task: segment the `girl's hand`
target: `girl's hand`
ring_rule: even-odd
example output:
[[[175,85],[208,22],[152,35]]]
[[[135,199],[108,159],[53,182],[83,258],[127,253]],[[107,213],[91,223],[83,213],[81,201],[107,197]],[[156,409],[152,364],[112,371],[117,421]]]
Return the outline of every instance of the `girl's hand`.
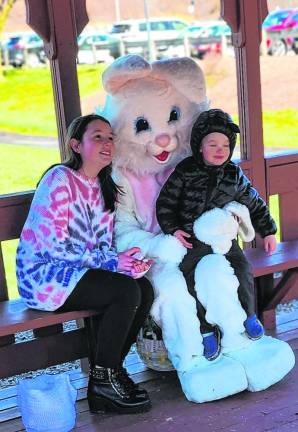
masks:
[[[189,249],[192,249],[193,247],[193,245],[185,239],[191,237],[190,234],[189,234],[182,230],[176,230],[173,235],[178,239],[183,246]]]
[[[119,253],[118,256],[118,265],[117,270],[120,271],[130,272],[134,264],[138,263],[139,264],[142,262],[133,258],[133,254],[140,252],[140,248],[136,247],[133,247],[124,252]]]
[[[270,255],[275,251],[277,245],[277,241],[275,235],[269,235],[264,238],[264,248],[266,252]]]
[[[142,261],[140,264],[136,262],[132,265],[134,266],[132,267],[134,272],[139,273],[144,272],[142,271],[147,271],[149,269],[150,265],[146,262]]]
[[[134,263],[131,270],[131,276],[135,279],[137,279],[144,276],[150,268],[153,263],[153,260],[149,259],[147,260],[142,261],[139,263]]]

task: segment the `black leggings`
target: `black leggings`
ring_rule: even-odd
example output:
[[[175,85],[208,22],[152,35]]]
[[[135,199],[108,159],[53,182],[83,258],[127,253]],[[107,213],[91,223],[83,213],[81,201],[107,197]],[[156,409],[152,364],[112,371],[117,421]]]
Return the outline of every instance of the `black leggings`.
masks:
[[[91,318],[89,322],[90,352],[90,362],[93,367],[95,364],[100,366],[114,368],[121,365],[131,346],[136,340],[137,335],[144,321],[150,310],[154,298],[153,289],[150,282],[146,278],[142,278],[135,280],[128,276],[122,274],[99,269],[89,269],[78,283],[75,288],[59,311],[81,310],[90,309],[98,311],[100,315]]]
[[[236,240],[233,240],[231,249],[229,251],[225,256],[231,265],[239,282],[238,293],[239,300],[243,308],[247,314],[249,316],[255,313],[255,305],[254,280],[250,265],[238,244]],[[205,316],[206,312],[203,306],[199,301],[195,290],[195,284],[194,275],[196,267],[200,260],[205,256],[209,254],[213,254],[212,248],[209,246],[197,240],[195,240],[193,249],[189,249],[180,266],[186,280],[188,290],[193,297],[195,298],[197,307],[197,314],[200,321],[200,325],[201,333],[207,333],[213,330],[213,327],[206,321]]]

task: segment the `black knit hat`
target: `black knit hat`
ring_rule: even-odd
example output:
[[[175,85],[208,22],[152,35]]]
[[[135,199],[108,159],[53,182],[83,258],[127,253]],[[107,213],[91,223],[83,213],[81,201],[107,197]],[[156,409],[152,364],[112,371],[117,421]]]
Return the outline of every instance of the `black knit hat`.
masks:
[[[196,120],[192,129],[190,142],[192,150],[194,156],[198,155],[199,150],[201,146],[202,140],[205,136],[211,133],[216,132],[222,133],[228,137],[230,145],[230,156],[231,156],[236,144],[237,133],[240,133],[240,130],[237,124],[235,124],[229,114],[219,109],[211,109],[201,113]]]

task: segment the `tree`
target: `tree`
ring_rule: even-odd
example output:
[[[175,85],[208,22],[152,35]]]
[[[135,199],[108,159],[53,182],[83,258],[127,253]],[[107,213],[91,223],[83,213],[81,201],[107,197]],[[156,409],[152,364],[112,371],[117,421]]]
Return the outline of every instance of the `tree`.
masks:
[[[0,42],[2,38],[1,38],[5,23],[12,8],[16,1],[17,0],[0,0]],[[3,72],[2,69],[2,64],[1,49],[0,52],[0,75],[1,77]]]

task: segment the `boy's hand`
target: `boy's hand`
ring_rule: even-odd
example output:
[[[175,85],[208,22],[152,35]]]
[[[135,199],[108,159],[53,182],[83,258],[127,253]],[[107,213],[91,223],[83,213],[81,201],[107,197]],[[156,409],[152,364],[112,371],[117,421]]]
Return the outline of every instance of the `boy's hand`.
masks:
[[[264,248],[266,252],[270,255],[275,251],[277,245],[277,241],[275,235],[269,235],[264,238]]]
[[[193,245],[185,239],[191,237],[190,234],[189,234],[182,230],[176,230],[173,235],[178,239],[183,246],[189,249],[192,249],[193,247]]]

